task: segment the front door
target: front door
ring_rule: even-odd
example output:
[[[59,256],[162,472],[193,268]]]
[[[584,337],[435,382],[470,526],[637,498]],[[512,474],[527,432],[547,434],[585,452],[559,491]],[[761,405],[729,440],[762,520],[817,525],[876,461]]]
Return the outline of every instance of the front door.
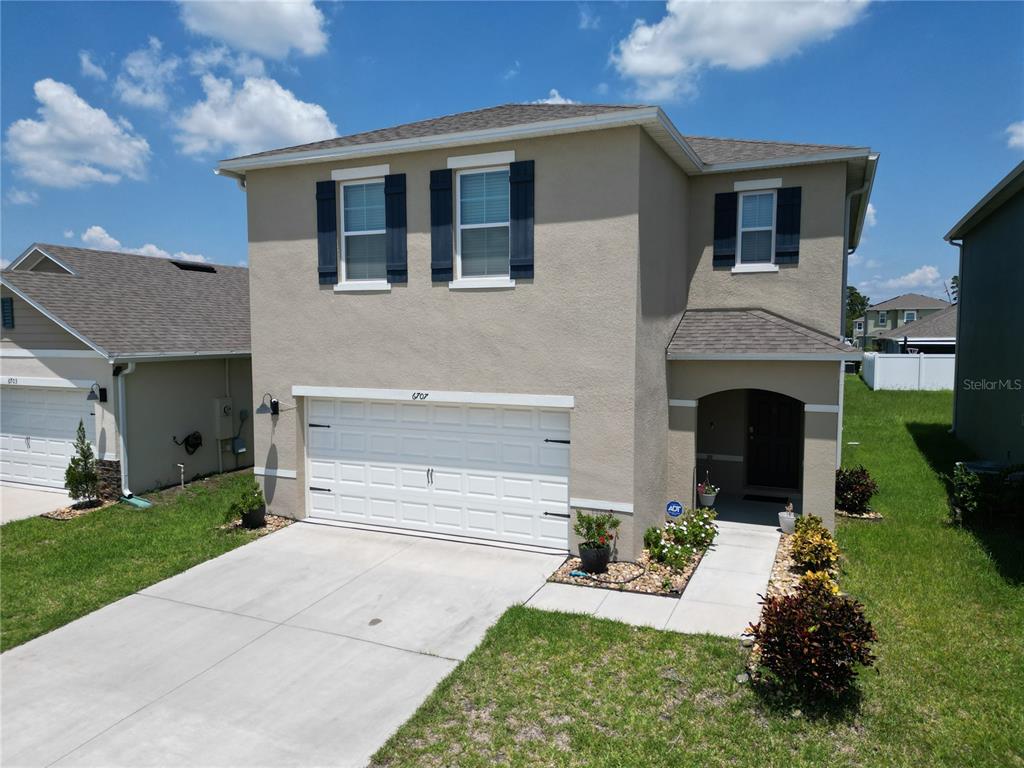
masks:
[[[786,396],[762,390],[750,390],[748,398],[748,427],[747,482],[752,486],[798,489],[800,477],[803,411],[801,402]]]

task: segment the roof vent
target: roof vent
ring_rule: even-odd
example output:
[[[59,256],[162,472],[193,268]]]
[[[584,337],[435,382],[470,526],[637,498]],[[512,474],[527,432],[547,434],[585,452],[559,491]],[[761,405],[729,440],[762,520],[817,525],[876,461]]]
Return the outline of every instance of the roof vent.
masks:
[[[215,273],[217,271],[213,265],[202,263],[185,261],[171,260],[171,263],[178,268],[185,271],[190,271],[210,273]]]

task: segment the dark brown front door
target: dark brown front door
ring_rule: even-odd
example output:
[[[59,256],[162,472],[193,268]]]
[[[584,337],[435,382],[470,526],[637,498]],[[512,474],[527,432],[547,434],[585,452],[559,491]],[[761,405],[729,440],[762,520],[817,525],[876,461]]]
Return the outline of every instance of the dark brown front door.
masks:
[[[748,397],[748,428],[747,481],[749,485],[790,489],[799,489],[803,414],[802,403],[790,397],[762,390],[750,390]]]

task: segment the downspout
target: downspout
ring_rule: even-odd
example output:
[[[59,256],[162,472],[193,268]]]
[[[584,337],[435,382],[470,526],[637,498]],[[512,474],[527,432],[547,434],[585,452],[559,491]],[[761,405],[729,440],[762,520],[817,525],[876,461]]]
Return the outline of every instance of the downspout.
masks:
[[[957,430],[957,398],[960,363],[960,341],[962,333],[962,313],[959,306],[963,293],[963,243],[962,238],[959,242],[950,238],[947,242],[958,249],[958,284],[956,305],[957,309],[956,338],[954,348],[954,397],[952,415],[951,433],[956,434]]]
[[[841,299],[841,317],[839,333],[839,338],[844,340],[846,323],[847,309],[848,258],[857,250],[849,247],[851,218],[851,206],[853,197],[862,195],[870,189],[873,179],[866,173],[866,179],[861,187],[848,193],[845,200],[844,211],[843,265],[842,272]]]
[[[135,371],[136,363],[131,362],[122,367],[117,365],[114,371],[118,384],[118,426],[122,497],[131,499],[133,495],[128,484],[128,454],[127,450],[126,391],[124,378]]]

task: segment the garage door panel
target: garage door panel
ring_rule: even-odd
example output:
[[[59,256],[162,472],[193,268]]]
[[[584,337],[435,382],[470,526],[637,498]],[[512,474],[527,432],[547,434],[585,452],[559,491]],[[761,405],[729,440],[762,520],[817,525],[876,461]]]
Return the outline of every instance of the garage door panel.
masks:
[[[82,390],[10,387],[4,387],[0,399],[0,479],[59,488],[63,488],[65,470],[74,452],[73,446],[79,424],[84,424],[87,439],[95,446],[95,418],[92,407]]]
[[[568,440],[568,414],[535,409],[469,405],[338,401],[333,406],[321,405],[310,409],[330,430],[310,429],[309,462],[313,486],[328,474],[317,468],[332,464],[338,481],[328,486],[336,500],[333,510],[321,500],[310,500],[310,515],[561,548],[568,546],[568,444],[544,443],[545,438]],[[313,440],[318,432],[332,432],[332,440]]]

